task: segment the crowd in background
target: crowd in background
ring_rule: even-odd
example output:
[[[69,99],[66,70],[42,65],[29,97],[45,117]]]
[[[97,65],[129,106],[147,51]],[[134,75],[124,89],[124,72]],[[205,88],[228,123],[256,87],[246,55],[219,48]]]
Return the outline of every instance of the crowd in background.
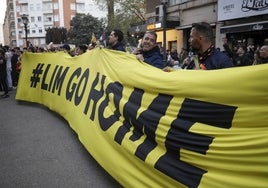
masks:
[[[97,47],[102,47],[127,53],[135,54],[137,59],[158,68],[168,72],[171,70],[184,69],[202,69],[207,70],[232,67],[257,65],[260,64],[268,63],[268,39],[264,39],[262,45],[250,45],[240,44],[233,46],[231,49],[226,41],[221,49],[219,48],[215,48],[212,42],[212,29],[210,34],[208,31],[212,28],[205,28],[210,26],[204,23],[193,25],[189,39],[190,49],[182,48],[180,52],[175,48],[165,50],[166,59],[163,61],[164,54],[163,52],[163,48],[157,45],[157,33],[149,31],[145,33],[138,46],[134,49],[127,45],[123,44],[124,39],[122,31],[116,29],[112,31],[106,41],[93,40],[89,45],[83,44],[73,46],[68,44],[58,45],[51,43],[45,47],[34,46],[30,44],[28,48],[21,49],[17,47],[11,49],[9,46],[0,46],[0,91],[3,91],[2,98],[6,98],[9,97],[8,92],[14,89],[16,89],[18,82],[21,65],[21,56],[25,51],[35,53],[53,52],[64,51],[71,56],[78,56],[88,51]],[[219,62],[219,58],[223,63]],[[197,58],[195,62],[195,57]]]

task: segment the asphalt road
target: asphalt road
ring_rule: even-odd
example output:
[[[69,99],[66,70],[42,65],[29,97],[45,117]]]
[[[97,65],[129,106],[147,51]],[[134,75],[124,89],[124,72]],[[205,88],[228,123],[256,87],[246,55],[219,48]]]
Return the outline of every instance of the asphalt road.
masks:
[[[122,187],[95,161],[79,141],[75,132],[71,129],[66,121],[60,116],[41,105],[28,102],[16,101],[15,96],[16,90],[10,91],[10,97],[5,99],[0,99],[0,188],[107,188],[118,188]]]

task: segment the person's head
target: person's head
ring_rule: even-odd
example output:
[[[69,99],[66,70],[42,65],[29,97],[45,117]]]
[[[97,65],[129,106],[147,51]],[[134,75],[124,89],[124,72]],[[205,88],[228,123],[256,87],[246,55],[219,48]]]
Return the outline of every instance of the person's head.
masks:
[[[238,56],[242,56],[245,52],[246,51],[246,47],[242,45],[240,45],[239,47],[238,45],[237,51],[238,52],[236,52]]]
[[[83,44],[82,44],[78,46],[77,51],[77,55],[80,55],[86,52],[88,48],[87,45]]]
[[[112,46],[116,45],[119,41],[121,43],[123,40],[123,32],[119,30],[116,29],[112,31],[109,36],[109,40],[108,43]]]
[[[213,32],[212,28],[209,23],[203,22],[199,23],[194,23],[192,24],[192,28],[190,33],[190,37],[188,41],[192,50],[197,52],[202,53],[208,49],[212,44],[213,38]]]
[[[264,45],[260,48],[259,53],[259,57],[263,59],[264,59],[268,58],[268,45]]]
[[[153,49],[157,44],[156,41],[157,43],[157,34],[155,32],[151,31],[147,31],[143,37],[141,44],[142,50],[145,51],[149,51]]]
[[[68,52],[69,52],[71,48],[70,48],[69,44],[64,44],[62,47],[62,49]]]

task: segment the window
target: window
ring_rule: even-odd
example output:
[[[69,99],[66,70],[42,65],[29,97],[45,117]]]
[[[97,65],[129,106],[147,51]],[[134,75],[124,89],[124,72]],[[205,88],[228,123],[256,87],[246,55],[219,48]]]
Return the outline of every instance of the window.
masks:
[[[38,29],[39,33],[42,33],[43,32],[42,28],[40,28]]]
[[[71,3],[70,6],[71,11],[72,10],[76,10],[76,8],[75,3]]]
[[[21,11],[24,12],[28,12],[28,6],[26,5],[21,5]]]
[[[34,11],[34,4],[30,4],[30,11]]]
[[[35,17],[32,16],[30,19],[31,19],[31,22],[35,22]]]
[[[59,21],[59,15],[54,15],[54,21]]]
[[[36,4],[36,9],[37,11],[41,11],[41,4],[39,3]]]
[[[34,28],[32,31],[33,34],[37,32],[36,31]]]
[[[51,22],[52,21],[52,17],[48,17],[47,16],[46,21]]]
[[[54,7],[52,8],[56,9],[59,9],[58,3],[54,3]]]
[[[52,10],[52,3],[44,3],[43,6],[43,10],[46,11]]]
[[[85,4],[83,3],[77,3],[77,11],[81,12],[79,11],[85,11]]]
[[[37,18],[40,23],[42,21],[42,17],[40,16],[37,17]]]

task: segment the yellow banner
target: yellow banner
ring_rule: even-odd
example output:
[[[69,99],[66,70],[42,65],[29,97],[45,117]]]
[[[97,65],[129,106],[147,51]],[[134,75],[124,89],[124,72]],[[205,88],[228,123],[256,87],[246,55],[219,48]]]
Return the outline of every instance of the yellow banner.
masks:
[[[65,52],[39,54],[25,53],[22,59],[22,65],[16,99],[39,103],[58,113],[66,119],[71,127],[78,135],[79,139],[88,151],[100,164],[107,171],[124,187],[137,187],[170,188],[174,187],[227,188],[267,188],[268,180],[268,64],[262,65],[208,71],[190,70],[180,70],[172,72],[166,72],[136,60],[135,56],[126,53],[104,49],[95,49],[77,57],[69,57]]]

